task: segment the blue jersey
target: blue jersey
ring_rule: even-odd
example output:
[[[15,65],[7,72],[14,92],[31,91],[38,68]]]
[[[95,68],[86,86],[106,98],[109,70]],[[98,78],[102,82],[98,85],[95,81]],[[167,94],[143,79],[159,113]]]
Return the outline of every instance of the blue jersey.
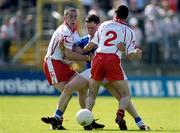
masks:
[[[87,36],[83,36],[80,41],[79,40],[76,44],[76,47],[81,47],[82,49],[89,43],[90,39],[90,35],[85,35]],[[94,49],[90,51],[85,53],[85,55],[90,55],[94,54],[94,53],[96,49]],[[86,69],[89,68],[91,68],[91,62],[89,61],[87,61],[86,65]]]
[[[90,35],[85,35],[87,36],[83,36],[80,41],[79,40],[76,44],[77,47],[81,47],[83,49],[88,43],[90,39]]]

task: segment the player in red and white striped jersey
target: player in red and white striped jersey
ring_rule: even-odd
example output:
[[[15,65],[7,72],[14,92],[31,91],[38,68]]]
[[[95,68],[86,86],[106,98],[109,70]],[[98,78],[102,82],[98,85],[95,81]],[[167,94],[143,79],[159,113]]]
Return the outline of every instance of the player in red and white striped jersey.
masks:
[[[91,72],[91,78],[89,82],[89,92],[86,103],[86,108],[90,110],[93,108],[99,87],[101,83],[101,82],[104,78],[115,88],[116,92],[120,97],[119,102],[119,107],[117,112],[115,121],[119,126],[120,130],[127,130],[127,128],[126,123],[124,119],[125,111],[128,107],[130,102],[130,95],[127,78],[121,64],[122,49],[124,48],[126,56],[131,60],[136,60],[140,59],[142,55],[142,51],[140,49],[136,48],[134,44],[135,40],[135,35],[133,31],[127,26],[124,20],[128,17],[128,15],[129,11],[127,6],[123,5],[119,5],[116,10],[116,15],[114,19],[109,21],[107,21],[101,24],[95,34],[94,37],[89,44],[85,49],[85,51],[89,51],[90,50],[96,45],[98,46],[95,57],[93,58]],[[150,128],[142,123],[138,123],[143,125],[139,127],[144,129],[142,130],[150,130],[148,129]],[[141,121],[139,117],[136,121]],[[123,48],[122,44],[124,44]]]
[[[70,65],[74,60],[89,61],[90,61],[90,56],[82,55],[75,52],[73,52],[72,47],[73,49],[73,44],[80,40],[80,38],[76,30],[76,26],[78,15],[78,10],[75,8],[69,8],[64,10],[64,23],[58,27],[56,31],[54,32],[48,47],[47,53],[44,59],[43,71],[44,71],[47,81],[48,79],[49,84],[53,86],[58,90],[62,92],[65,85],[72,77],[76,75],[76,72],[72,69]],[[57,108],[54,117],[42,117],[42,121],[46,123],[51,124],[53,130],[54,129],[58,129],[60,130],[65,128],[62,125],[62,116],[64,112],[64,110],[62,111],[61,109],[62,105],[66,106],[66,105],[62,104],[63,100],[59,100]],[[61,96],[60,99],[63,97],[65,96]],[[79,93],[81,93],[80,90]]]
[[[69,94],[70,96],[72,92],[82,88],[82,90],[86,91],[89,85],[90,74],[91,68],[90,69],[91,65],[89,61],[86,65],[86,70],[77,75],[70,81],[65,85],[65,89],[69,91],[68,95]],[[79,48],[84,48],[93,37],[97,29],[99,24],[100,24],[100,19],[98,16],[91,14],[86,19],[86,27],[89,34],[82,38],[81,41],[78,42],[74,49],[76,51],[76,47]],[[143,130],[144,130],[143,125],[145,128],[145,125],[139,114],[137,112],[131,100],[127,108],[128,113],[134,118],[135,122],[140,129]],[[108,84],[107,84],[105,85],[108,90],[113,96],[115,96],[118,101],[119,101],[121,95],[117,94],[116,88],[114,88]],[[85,130],[89,130],[93,129],[91,125],[84,127]],[[120,51],[124,53],[125,49],[123,44],[121,44],[122,48],[121,46]],[[96,48],[95,48],[87,53],[85,54],[93,54]],[[78,49],[77,53],[78,52],[80,51],[83,51]],[[105,82],[103,83],[105,84]],[[98,127],[100,127],[99,125]],[[101,126],[102,128],[102,125]]]

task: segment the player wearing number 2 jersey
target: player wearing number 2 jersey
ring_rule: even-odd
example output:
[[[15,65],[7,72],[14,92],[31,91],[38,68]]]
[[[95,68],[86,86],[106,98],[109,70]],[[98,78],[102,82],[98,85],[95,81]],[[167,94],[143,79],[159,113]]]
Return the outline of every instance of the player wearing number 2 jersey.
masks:
[[[107,21],[101,24],[95,34],[94,37],[89,44],[85,49],[86,52],[96,45],[98,46],[95,57],[93,58],[91,72],[91,78],[89,82],[89,91],[88,96],[86,102],[86,108],[90,110],[93,108],[99,87],[103,78],[104,80],[105,77],[109,84],[115,88],[117,92],[120,96],[119,103],[119,107],[116,114],[116,118],[115,120],[116,122],[119,126],[120,130],[127,130],[127,128],[126,123],[124,119],[125,111],[128,107],[130,102],[130,95],[127,78],[123,69],[121,65],[121,60],[122,50],[121,52],[122,47],[121,43],[124,44],[126,56],[131,60],[135,59],[136,60],[140,59],[142,55],[142,53],[140,49],[135,48],[134,44],[135,40],[135,35],[133,31],[127,26],[124,20],[128,17],[128,15],[129,11],[127,6],[123,5],[119,5],[115,11],[116,15],[114,19],[109,21]],[[150,128],[146,126],[144,129],[144,130],[148,130]]]

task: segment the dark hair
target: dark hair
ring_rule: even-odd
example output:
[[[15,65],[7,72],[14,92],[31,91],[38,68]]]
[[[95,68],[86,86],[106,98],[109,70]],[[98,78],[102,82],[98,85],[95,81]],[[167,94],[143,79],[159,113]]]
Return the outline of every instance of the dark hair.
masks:
[[[99,24],[100,23],[100,19],[97,15],[93,14],[90,15],[89,14],[85,20],[85,22],[90,23],[90,22],[94,22],[95,24]]]
[[[117,8],[115,10],[115,12],[118,18],[121,19],[127,19],[129,12],[129,10],[127,6],[125,5],[121,5],[117,6]]]

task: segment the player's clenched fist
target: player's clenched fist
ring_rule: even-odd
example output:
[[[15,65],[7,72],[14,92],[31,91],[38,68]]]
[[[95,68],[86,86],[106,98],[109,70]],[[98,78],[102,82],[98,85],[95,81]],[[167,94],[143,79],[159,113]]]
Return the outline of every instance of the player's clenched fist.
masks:
[[[138,59],[141,59],[142,55],[142,50],[138,48],[136,48],[135,51],[136,55]]]
[[[141,59],[142,55],[142,50],[141,50],[138,48],[136,48],[132,53],[131,51],[128,55],[127,53],[127,58],[130,60],[137,60]]]

